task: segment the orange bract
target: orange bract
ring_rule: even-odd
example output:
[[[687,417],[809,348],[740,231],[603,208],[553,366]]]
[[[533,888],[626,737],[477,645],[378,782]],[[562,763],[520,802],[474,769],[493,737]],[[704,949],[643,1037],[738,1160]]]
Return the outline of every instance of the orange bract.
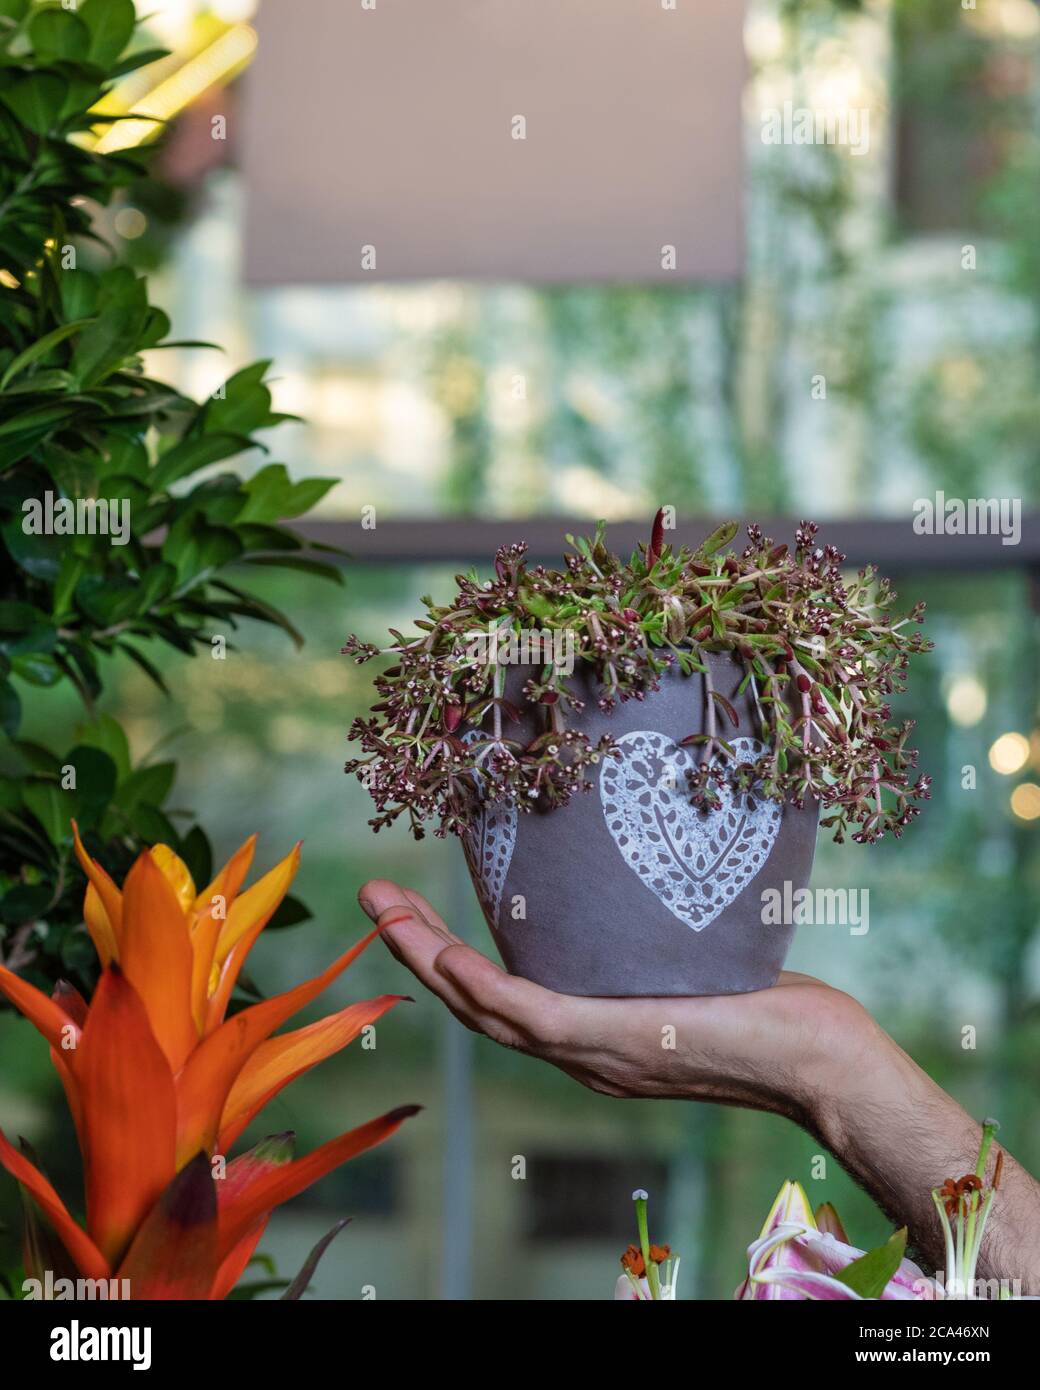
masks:
[[[121,890],[87,854],[74,824],[75,851],[88,880],[83,915],[103,970],[89,1007],[71,986],[59,986],[52,999],[0,966],[0,989],[48,1041],[75,1122],[83,1160],[87,1229],[75,1222],[49,1181],[0,1134],[0,1162],[24,1187],[30,1219],[48,1223],[83,1278],[127,1277],[134,1299],[224,1298],[246,1266],[272,1209],[343,1162],[388,1137],[417,1107],[400,1107],[292,1162],[287,1140],[267,1141],[226,1166],[214,1164],[267,1102],[290,1081],[339,1050],[404,996],[388,995],[358,1003],[296,1031],[272,1038],[274,1031],[332,982],[379,933],[371,932],[315,978],[225,1019],[231,993],[248,952],[284,898],[299,865],[299,846],[248,890],[240,891],[254,854],[255,836],[249,839],[200,893],[183,861],[164,844],[141,853]]]

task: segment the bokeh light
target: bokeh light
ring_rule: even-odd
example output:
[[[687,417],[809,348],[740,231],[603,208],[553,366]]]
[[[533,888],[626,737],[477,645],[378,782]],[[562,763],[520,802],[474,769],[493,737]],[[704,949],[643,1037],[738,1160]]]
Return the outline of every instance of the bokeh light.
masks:
[[[1019,784],[1011,794],[1010,802],[1012,811],[1019,819],[1031,821],[1040,818],[1040,785],[1030,782]]]
[[[1030,751],[1029,741],[1021,734],[1016,732],[1008,732],[1000,736],[992,745],[989,751],[989,760],[993,769],[1001,775],[1011,775],[1021,770],[1028,760]]]
[[[947,690],[946,699],[947,710],[950,718],[954,723],[962,727],[971,727],[979,723],[985,714],[988,701],[986,690],[981,682],[974,674],[962,673],[953,678]]]

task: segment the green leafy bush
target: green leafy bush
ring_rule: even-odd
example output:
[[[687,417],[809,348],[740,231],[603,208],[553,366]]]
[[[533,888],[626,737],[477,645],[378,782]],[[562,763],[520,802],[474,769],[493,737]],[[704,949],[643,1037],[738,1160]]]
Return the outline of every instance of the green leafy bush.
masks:
[[[82,0],[75,11],[23,0],[0,0],[0,721],[0,958],[40,982],[68,975],[82,985],[89,952],[81,926],[83,882],[71,851],[70,819],[76,817],[92,850],[118,879],[143,844],[165,840],[183,856],[202,883],[209,877],[209,845],[201,828],[175,825],[165,809],[176,771],[172,761],[133,767],[125,735],[114,719],[96,714],[106,656],[127,658],[162,687],[153,651],[165,645],[192,656],[247,618],[280,626],[298,643],[291,621],[251,592],[241,575],[249,565],[285,565],[339,580],[338,570],[303,553],[304,541],[283,522],[307,511],[333,484],[328,479],[292,482],[282,464],[269,463],[249,479],[211,468],[262,444],[256,436],[288,417],[272,411],[264,361],[235,372],[209,400],[195,401],[145,371],[141,354],[168,345],[169,319],[149,301],[147,282],[100,244],[101,269],[87,263],[98,244],[89,206],[104,205],[148,170],[149,148],[98,154],[93,134],[114,118],[91,110],[120,76],[163,55],[155,50],[133,51],[137,22],[131,0]],[[74,748],[49,749],[20,738],[23,702],[34,690],[71,682],[84,703],[85,722]]]

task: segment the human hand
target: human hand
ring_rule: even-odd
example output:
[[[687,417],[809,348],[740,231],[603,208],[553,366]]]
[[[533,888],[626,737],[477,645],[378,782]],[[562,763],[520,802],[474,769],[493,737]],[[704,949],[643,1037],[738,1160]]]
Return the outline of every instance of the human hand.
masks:
[[[457,937],[421,895],[381,879],[365,884],[358,897],[367,914],[382,925],[385,944],[468,1027],[500,1043],[548,1061],[594,1091],[617,1097],[683,1098],[734,1104],[780,1113],[811,1129],[820,1125],[823,1099],[843,1086],[845,1068],[857,1064],[865,1036],[876,1029],[864,1010],[851,997],[807,975],[784,972],[773,988],[743,995],[657,998],[591,998],[560,995],[508,973]]]
[[[972,1170],[978,1146],[979,1124],[912,1061],[853,998],[811,977],[784,971],[774,987],[743,995],[660,998],[591,998],[560,995],[507,973],[456,936],[421,895],[382,879],[364,884],[358,898],[390,949],[466,1026],[502,1044],[550,1062],[587,1087],[608,1096],[692,1099],[749,1107],[786,1116],[817,1137],[899,1226],[906,1225],[917,1252],[939,1267],[944,1251],[930,1191],[945,1180]],[[979,1265],[979,1277],[1020,1280],[1025,1292],[1040,1293],[1040,1185],[1006,1153],[1000,1201],[989,1223]]]

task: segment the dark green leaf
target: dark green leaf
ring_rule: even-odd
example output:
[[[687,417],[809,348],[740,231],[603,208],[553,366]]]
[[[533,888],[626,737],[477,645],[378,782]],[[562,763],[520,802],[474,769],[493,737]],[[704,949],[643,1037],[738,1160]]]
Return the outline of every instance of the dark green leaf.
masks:
[[[50,132],[60,114],[67,91],[67,83],[56,75],[45,73],[33,73],[18,79],[2,93],[3,101],[30,130],[39,135],[44,135]]]
[[[0,390],[4,389],[15,377],[29,365],[45,356],[52,348],[82,329],[94,320],[87,318],[63,324],[38,339],[14,358],[0,379]]]
[[[132,812],[131,822],[134,833],[144,842],[148,844],[165,843],[169,844],[176,843],[177,837],[176,829],[168,818],[158,809],[142,801]]]
[[[292,555],[258,555],[245,557],[245,563],[289,569],[328,579],[342,585],[345,581],[342,570],[335,566],[307,557]]]
[[[55,659],[43,653],[30,652],[25,654],[13,656],[11,660],[11,674],[20,678],[34,685],[47,688],[56,685],[62,678],[62,669]]]
[[[76,268],[76,270],[62,270],[59,280],[59,285],[64,318],[71,320],[84,319],[92,316],[97,304],[98,290],[97,277],[89,270]]]
[[[123,641],[116,643],[118,649],[126,654],[148,677],[164,694],[169,695],[170,691],[161,673],[155,665],[130,643]]]
[[[89,56],[92,61],[106,68],[121,56],[133,33],[137,21],[132,0],[83,0],[78,9],[80,17],[90,31],[90,43]]]
[[[109,69],[112,76],[119,76],[138,69],[151,63],[156,62],[169,55],[169,50],[158,48],[151,48],[137,51],[126,56]]]
[[[17,22],[21,21],[29,11],[30,5],[30,0],[0,0],[0,15]]]
[[[0,601],[0,633],[19,633],[28,631],[38,620],[40,615],[33,605],[25,602],[15,601]]]
[[[269,390],[263,383],[263,378],[270,364],[265,360],[250,365],[236,373],[224,383],[223,396],[211,399],[206,406],[206,429],[248,435],[254,430],[269,424],[271,398]]]
[[[53,845],[60,844],[69,830],[69,823],[73,807],[72,799],[53,783],[34,782],[28,785],[23,794],[24,803],[43,828]]]
[[[308,479],[293,485],[283,464],[268,464],[244,484],[249,498],[239,517],[239,521],[269,523],[296,516],[309,509],[336,484],[336,479]]]
[[[96,968],[97,959],[95,950],[88,934],[82,926],[76,926],[66,931],[61,940],[61,975],[65,978],[73,979],[78,976],[85,978],[92,975]]]
[[[145,484],[149,483],[149,458],[147,448],[136,437],[122,437],[113,433],[107,441],[106,474],[125,475]]]
[[[180,846],[180,856],[187,865],[195,883],[200,889],[211,881],[213,874],[213,864],[212,851],[205,833],[196,825],[182,840]]]
[[[242,553],[242,544],[234,531],[224,527],[210,526],[201,516],[188,516],[183,523],[179,521],[171,528],[162,548],[163,558],[175,566],[180,586],[189,585],[214,570],[222,567]]]
[[[134,770],[119,786],[116,802],[125,812],[132,813],[142,806],[161,807],[169,794],[176,774],[176,763],[165,762]]]
[[[0,726],[8,737],[13,737],[17,732],[20,723],[21,711],[21,703],[17,693],[9,680],[3,678],[0,682]]]
[[[103,379],[137,349],[139,336],[144,315],[138,306],[129,304],[116,304],[102,311],[82,333],[71,363],[70,369],[81,387],[89,386]]]
[[[33,520],[32,514],[24,513],[11,518],[2,528],[3,538],[11,555],[19,566],[34,578],[52,583],[57,579],[68,537],[45,533],[27,532],[22,526]]]
[[[302,647],[304,640],[302,634],[280,610],[224,581],[214,581],[214,587],[235,596],[241,602],[238,610],[244,616],[252,617],[279,627],[288,634],[297,648]]]
[[[78,60],[87,56],[91,40],[90,29],[72,10],[52,8],[39,11],[33,15],[28,28],[29,37],[36,54],[45,61],[57,59]]]
[[[130,772],[130,753],[126,735],[119,723],[110,715],[105,714],[90,722],[82,724],[77,730],[78,742],[101,750],[109,756],[116,766],[118,778],[123,780]]]
[[[46,911],[53,895],[49,884],[18,884],[7,892],[0,903],[0,920],[10,926],[18,926],[26,922],[38,920]]]
[[[47,470],[62,496],[75,500],[95,495],[97,479],[93,458],[83,457],[53,444],[40,451],[40,461]]]
[[[172,592],[177,579],[176,569],[171,565],[161,561],[150,566],[145,572],[144,577],[139,584],[138,602],[135,611],[144,613]]]
[[[62,620],[71,610],[72,597],[76,586],[83,573],[85,562],[72,551],[67,551],[63,557],[57,578],[54,583],[52,617],[56,621]]]
[[[275,930],[291,927],[311,919],[313,915],[301,900],[289,895],[284,898],[270,919],[267,925],[267,930]]]
[[[104,629],[124,622],[136,613],[140,597],[140,585],[130,575],[86,575],[78,584],[75,591],[75,601],[80,610],[90,619]]]
[[[73,809],[82,829],[93,827],[114,795],[117,781],[117,769],[114,761],[107,753],[91,745],[77,744],[65,757],[64,766],[73,768],[75,773],[74,804]]]

